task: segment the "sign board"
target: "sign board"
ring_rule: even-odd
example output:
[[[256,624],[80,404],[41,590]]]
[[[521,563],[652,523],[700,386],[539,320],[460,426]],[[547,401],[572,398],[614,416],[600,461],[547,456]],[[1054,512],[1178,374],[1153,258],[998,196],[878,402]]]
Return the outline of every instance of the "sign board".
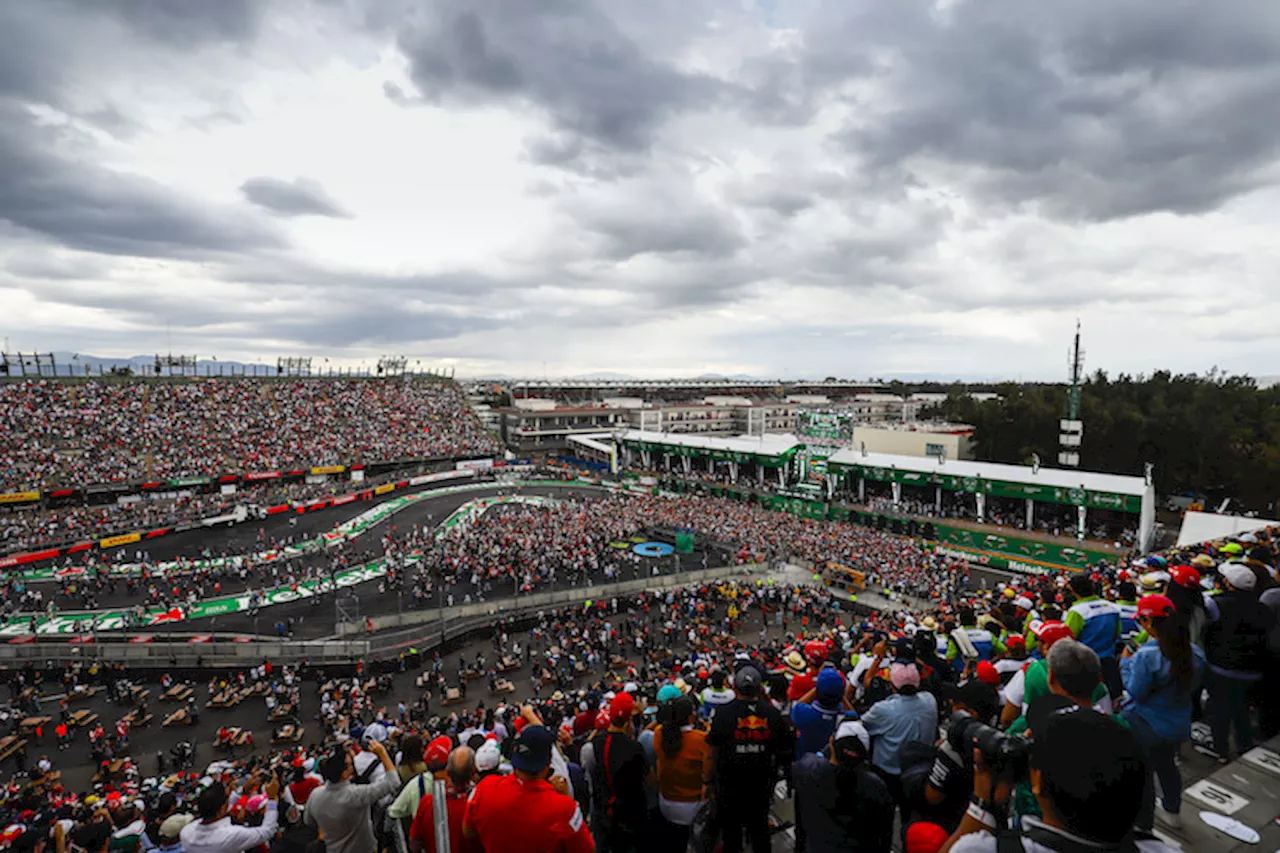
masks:
[[[1240,756],[1243,760],[1257,768],[1275,775],[1280,776],[1280,753],[1261,747],[1257,747]]]
[[[1210,779],[1204,779],[1185,790],[1184,795],[1208,806],[1212,809],[1227,815],[1232,815],[1248,806],[1251,801]]]

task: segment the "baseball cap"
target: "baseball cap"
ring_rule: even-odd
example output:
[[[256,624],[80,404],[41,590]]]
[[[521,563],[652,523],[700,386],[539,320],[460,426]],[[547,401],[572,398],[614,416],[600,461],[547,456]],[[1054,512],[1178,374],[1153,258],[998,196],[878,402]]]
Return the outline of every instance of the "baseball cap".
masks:
[[[474,759],[476,767],[479,772],[486,772],[497,768],[501,762],[501,752],[496,740],[488,740],[476,751]]]
[[[681,690],[673,684],[667,684],[660,688],[657,694],[657,702],[661,704],[681,696],[682,694]]]
[[[1176,607],[1170,599],[1163,595],[1148,595],[1139,600],[1137,607],[1137,616],[1162,617],[1171,615],[1176,612]]]
[[[540,725],[529,725],[516,737],[511,757],[511,763],[514,769],[531,774],[539,773],[550,764],[555,735],[548,729]]]
[[[1014,600],[1015,606],[1021,609],[1028,610],[1032,609],[1033,603],[1031,599],[1025,596],[1021,596]]]
[[[943,698],[963,704],[974,711],[986,723],[999,709],[999,695],[995,687],[976,679],[971,679],[960,685],[944,683],[940,691]]]
[[[858,757],[864,757],[870,754],[871,748],[871,741],[869,733],[862,721],[852,720],[845,720],[838,725],[833,735],[833,740],[840,749],[840,742],[852,738],[860,745],[862,752]]]
[[[905,853],[937,853],[949,839],[950,833],[938,824],[924,821],[911,824],[908,828],[905,837]]]
[[[1232,542],[1224,545],[1218,549],[1223,553],[1235,556],[1243,553],[1243,547],[1237,543]]]
[[[1037,628],[1033,629],[1038,640],[1046,649],[1059,639],[1066,638],[1073,638],[1074,634],[1062,621],[1051,620],[1040,624]]]
[[[1170,579],[1170,574],[1165,571],[1154,571],[1143,574],[1139,577],[1139,583],[1142,588],[1147,591],[1153,591],[1162,587],[1167,584]]]
[[[425,762],[432,773],[443,769],[446,765],[453,746],[452,740],[446,736],[439,736],[430,742],[424,754]]]
[[[626,692],[616,695],[612,700],[609,707],[609,716],[612,723],[624,723],[629,720],[633,716],[635,707],[635,701],[631,694]]]
[[[759,689],[762,681],[762,676],[759,670],[753,665],[746,665],[739,669],[734,676],[734,687],[740,692],[749,694]]]
[[[1170,576],[1172,581],[1181,586],[1188,588],[1195,588],[1199,587],[1201,579],[1201,574],[1196,568],[1190,565],[1181,565],[1173,567],[1170,571]]]
[[[160,825],[159,830],[159,834],[162,838],[177,839],[182,829],[187,825],[195,820],[195,816],[188,814],[175,814],[166,818]]]
[[[1197,568],[1204,569],[1213,569],[1217,564],[1209,554],[1199,554],[1191,559],[1191,565]]]
[[[1251,567],[1243,563],[1234,561],[1225,563],[1218,567],[1219,574],[1234,588],[1251,592],[1256,586],[1257,578]]]
[[[814,666],[818,666],[827,659],[829,652],[827,644],[819,640],[811,640],[805,644],[804,649],[805,658]]]
[[[920,672],[913,663],[895,663],[889,667],[890,680],[894,688],[901,688],[905,686],[911,686],[920,687]]]
[[[978,680],[985,684],[994,686],[1000,684],[1000,676],[994,665],[989,661],[979,661],[976,666],[976,676]]]
[[[1018,634],[1011,634],[1005,641],[1006,648],[1023,648],[1025,645],[1025,641],[1023,636]]]
[[[845,688],[845,680],[838,670],[831,668],[825,668],[819,672],[816,681],[817,696],[838,698],[842,695]]]

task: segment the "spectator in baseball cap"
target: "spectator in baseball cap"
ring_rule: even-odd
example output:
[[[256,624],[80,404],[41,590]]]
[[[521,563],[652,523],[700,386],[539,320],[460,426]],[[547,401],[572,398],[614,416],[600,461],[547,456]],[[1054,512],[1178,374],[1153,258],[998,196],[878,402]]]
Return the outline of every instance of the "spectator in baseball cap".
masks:
[[[1268,663],[1267,641],[1274,622],[1271,612],[1259,600],[1256,590],[1258,578],[1251,566],[1235,561],[1222,564],[1218,569],[1224,588],[1219,594],[1205,599],[1208,619],[1204,649],[1209,669],[1207,680],[1209,695],[1208,708],[1215,750],[1220,762],[1226,763],[1230,755],[1229,736],[1234,726],[1236,746],[1242,754],[1254,746],[1248,696],[1250,689],[1260,681]]]
[[[825,747],[841,717],[852,710],[845,698],[846,681],[837,669],[828,666],[818,673],[814,687],[794,705],[791,711],[791,718],[796,730],[796,756],[800,757]]]
[[[734,677],[735,699],[718,709],[711,722],[708,743],[714,750],[711,766],[716,799],[727,852],[741,850],[744,833],[750,839],[753,850],[769,850],[768,809],[779,768],[789,765],[793,747],[791,733],[777,710],[761,690],[762,674],[756,666],[749,664],[740,667]]]
[[[1168,822],[1177,824],[1181,798],[1182,782],[1176,759],[1182,745],[1191,735],[1192,697],[1204,676],[1205,664],[1202,652],[1192,644],[1186,621],[1178,618],[1175,605],[1164,595],[1142,597],[1137,606],[1137,619],[1148,640],[1134,652],[1127,649],[1121,661],[1122,677],[1130,700],[1121,712],[1143,748],[1148,768],[1160,780],[1163,808]],[[1154,786],[1148,773],[1137,823],[1139,829],[1151,831],[1154,819]]]
[[[846,720],[833,731],[823,752],[811,752],[794,763],[792,773],[796,791],[797,822],[805,827],[805,845],[802,849],[808,853],[835,853],[839,851],[887,851],[890,847],[893,824],[893,800],[887,785],[870,764],[871,737],[860,722]]]
[[[972,756],[955,751],[948,738],[943,738],[939,743],[925,788],[923,812],[931,819],[946,828],[948,834],[958,826],[968,804],[972,783]],[[999,709],[999,699],[996,688],[977,679],[971,679],[960,685],[943,685],[941,697],[950,701],[952,711],[965,712],[984,724],[991,725]]]
[[[634,736],[635,701],[630,693],[616,694],[609,704],[609,727],[604,731],[595,733],[590,741],[594,760],[589,771],[592,785],[594,827],[602,848],[623,850],[642,849],[649,842],[648,807],[645,785],[649,770],[648,760],[643,748]]]
[[[524,850],[563,850],[567,853],[591,853],[596,846],[580,808],[568,794],[568,780],[549,774],[556,735],[543,725],[529,724],[515,738],[511,756],[512,775],[494,777],[474,789],[466,806],[462,832],[467,839],[478,839],[481,848],[487,851]]]

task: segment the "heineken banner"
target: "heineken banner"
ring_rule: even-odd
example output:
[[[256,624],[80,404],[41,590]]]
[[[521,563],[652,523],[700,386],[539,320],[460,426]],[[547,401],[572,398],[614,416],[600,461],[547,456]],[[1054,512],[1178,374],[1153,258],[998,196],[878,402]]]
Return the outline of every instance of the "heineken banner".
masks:
[[[1114,559],[1116,555],[1106,552],[1047,542],[998,533],[988,533],[944,525],[934,525],[934,541],[941,546],[951,546],[984,555],[1001,558],[1009,563],[1008,568],[1024,571],[1029,571],[1025,566],[1039,566],[1040,570],[1065,568],[1079,570],[1084,569],[1101,561]]]

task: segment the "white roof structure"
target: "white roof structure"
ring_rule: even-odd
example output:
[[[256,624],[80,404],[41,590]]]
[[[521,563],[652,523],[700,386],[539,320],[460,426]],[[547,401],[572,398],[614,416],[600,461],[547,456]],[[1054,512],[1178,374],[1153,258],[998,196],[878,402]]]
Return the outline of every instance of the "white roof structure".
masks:
[[[1077,470],[1040,467],[1038,471],[1028,466],[966,460],[941,460],[936,457],[921,457],[879,453],[864,453],[852,448],[844,448],[827,459],[828,464],[853,466],[887,468],[947,476],[1040,485],[1055,488],[1078,489],[1139,497],[1145,496],[1149,487],[1143,477],[1110,474]]]
[[[640,442],[731,453],[746,453],[761,456],[779,456],[797,448],[801,444],[793,434],[767,434],[757,437],[749,436],[731,437],[702,436],[694,434],[671,433],[641,430],[625,430],[620,437],[623,442]]]
[[[1280,524],[1280,521],[1191,511],[1186,511],[1176,542],[1178,548],[1241,535],[1268,527]]]

